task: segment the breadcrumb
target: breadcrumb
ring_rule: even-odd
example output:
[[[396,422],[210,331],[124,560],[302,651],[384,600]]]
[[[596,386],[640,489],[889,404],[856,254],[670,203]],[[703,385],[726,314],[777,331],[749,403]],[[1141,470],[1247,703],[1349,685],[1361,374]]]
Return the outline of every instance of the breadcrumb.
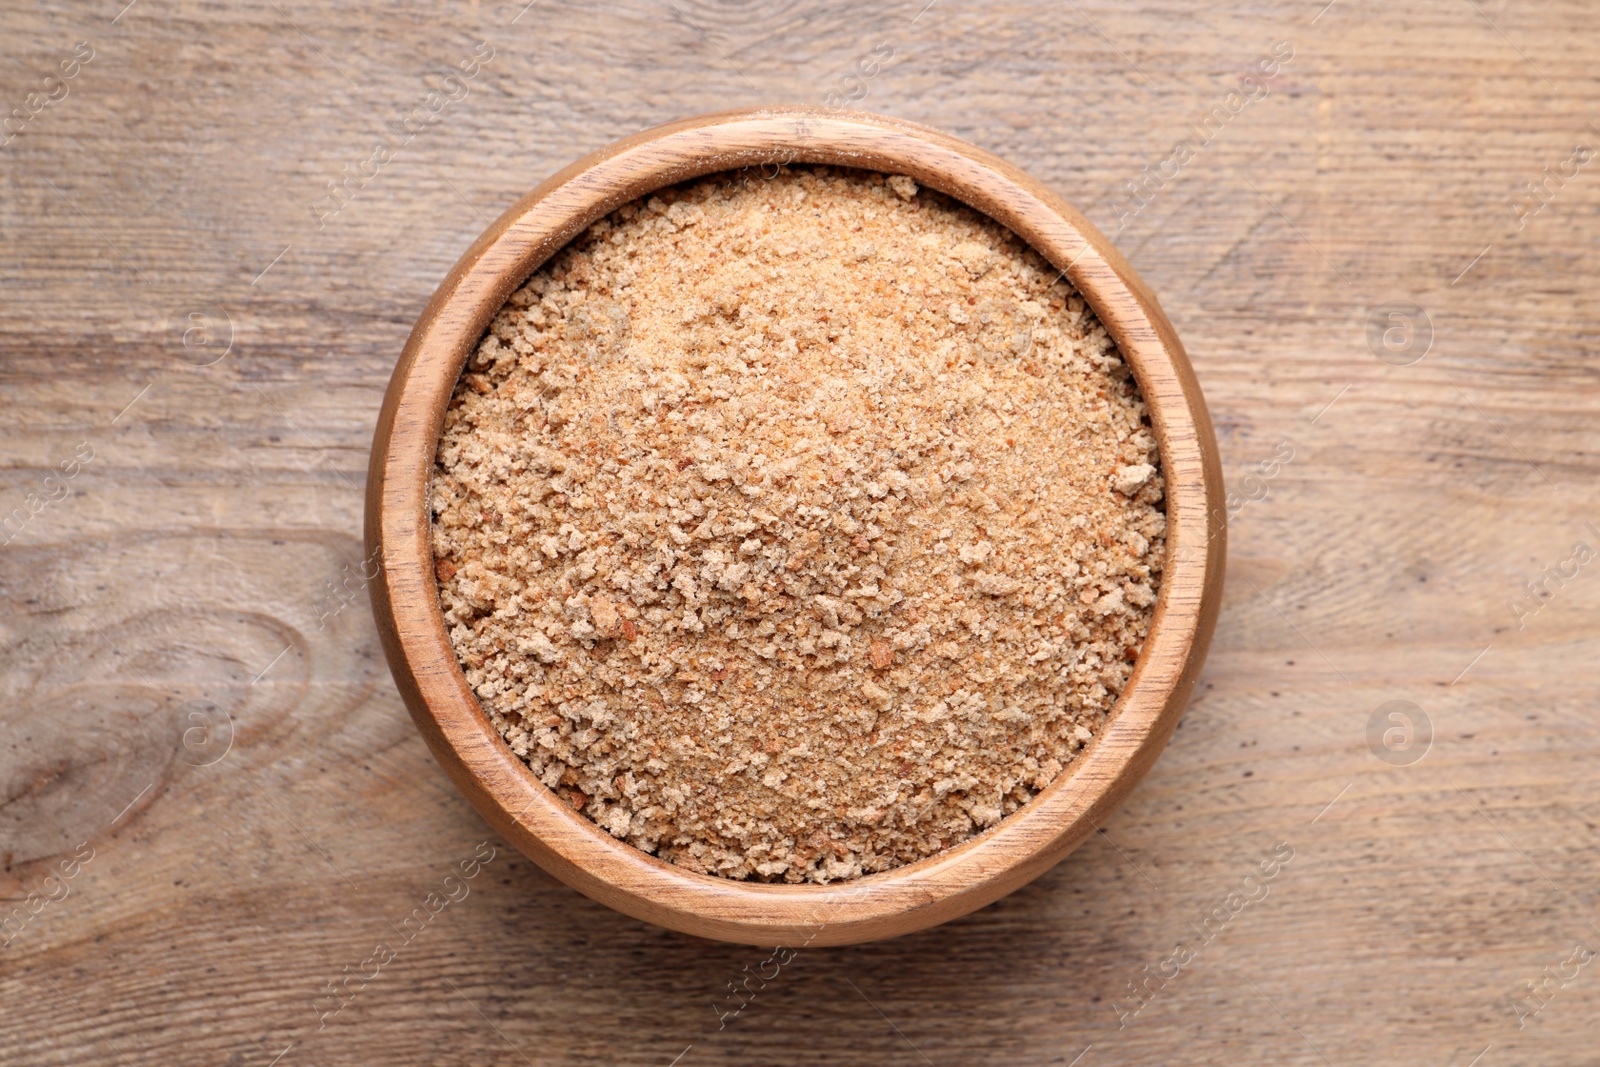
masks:
[[[905,177],[823,168],[784,168],[770,181],[755,172],[714,175],[625,206],[592,226],[509,298],[464,370],[447,414],[431,489],[436,575],[450,638],[488,718],[543,783],[614,836],[689,869],[736,879],[827,883],[918,861],[994,825],[1059,776],[1106,721],[1144,642],[1163,566],[1165,517],[1157,446],[1136,384],[1095,315],[1057,271],[1003,227]]]

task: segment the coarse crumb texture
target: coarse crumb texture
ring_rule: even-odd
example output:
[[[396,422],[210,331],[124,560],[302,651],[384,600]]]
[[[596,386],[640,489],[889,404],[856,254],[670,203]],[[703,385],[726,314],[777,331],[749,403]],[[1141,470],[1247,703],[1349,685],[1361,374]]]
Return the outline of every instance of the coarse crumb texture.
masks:
[[[1060,274],[1003,227],[902,176],[797,168],[712,176],[626,206],[593,225],[508,300],[463,372],[446,417],[431,489],[437,580],[451,640],[488,717],[544,784],[613,835],[693,871],[770,881],[829,882],[916,862],[994,825],[1059,776],[1105,721],[1143,646],[1164,558],[1163,482],[1145,405],[1106,331]]]

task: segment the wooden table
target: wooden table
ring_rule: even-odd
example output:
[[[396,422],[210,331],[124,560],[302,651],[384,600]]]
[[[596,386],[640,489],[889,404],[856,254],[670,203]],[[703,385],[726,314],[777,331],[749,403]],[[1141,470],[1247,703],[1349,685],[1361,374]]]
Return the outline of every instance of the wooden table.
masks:
[[[1594,356],[1600,197],[1593,60],[1600,10],[1583,4],[1283,2],[1232,10],[1199,6],[713,2],[389,6],[118,1],[0,15],[0,107],[14,110],[0,158],[0,372],[3,376],[0,587],[0,890],[11,918],[0,954],[0,1063],[31,1064],[533,1064],[888,1063],[1565,1065],[1600,1062],[1591,1037],[1600,1002],[1600,782],[1594,772],[1600,629],[1600,381]],[[358,575],[365,458],[381,392],[412,321],[448,266],[503,206],[568,161],[628,132],[690,113],[769,102],[822,102],[865,89],[862,106],[949,129],[1026,167],[1115,234],[1184,335],[1212,406],[1235,492],[1227,599],[1201,691],[1157,769],[1098,838],[1030,887],[967,919],[896,942],[800,953],[732,1017],[729,983],[774,970],[763,951],[698,941],[622,918],[564,888],[498,842],[436,769],[392,689]],[[849,75],[881,45],[894,56],[870,77]],[[1277,49],[1276,75],[1240,86]],[[1245,879],[1276,854],[1273,879]]]

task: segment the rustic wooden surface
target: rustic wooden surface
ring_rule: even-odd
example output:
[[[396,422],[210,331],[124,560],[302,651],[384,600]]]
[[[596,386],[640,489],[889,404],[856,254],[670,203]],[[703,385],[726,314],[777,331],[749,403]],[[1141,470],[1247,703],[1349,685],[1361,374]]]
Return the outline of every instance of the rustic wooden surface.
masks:
[[[4,404],[0,515],[20,514],[0,556],[0,938],[0,1063],[11,1064],[535,1064],[886,1063],[1567,1065],[1596,1062],[1600,782],[1595,775],[1599,576],[1574,543],[1600,544],[1600,391],[1594,358],[1600,183],[1591,160],[1518,227],[1518,198],[1597,139],[1596,7],[1464,0],[1206,5],[723,2],[421,6],[114,2],[0,15],[0,109],[39,110],[0,150],[0,362]],[[1228,595],[1200,693],[1156,769],[1099,837],[1031,886],[966,919],[894,942],[803,952],[781,967],[760,950],[703,942],[624,919],[562,887],[497,842],[428,757],[383,667],[359,577],[345,600],[326,588],[359,571],[363,471],[381,391],[411,323],[450,264],[500,209],[569,160],[643,126],[721,107],[823,100],[864,84],[867,107],[941,127],[1021,164],[1114,235],[1174,319],[1205,385],[1235,487],[1285,444],[1293,452],[1231,524]],[[1294,59],[1117,232],[1122,180],[1171,167],[1173,144],[1283,40]],[[495,57],[335,215],[325,189],[486,39]],[[1402,302],[1426,309],[1432,346],[1406,367],[1376,359],[1367,326],[1375,308]],[[1409,745],[1375,710],[1399,699],[1432,724]],[[1563,563],[1568,573],[1535,614],[1524,585]],[[43,81],[79,40],[95,49],[67,83]],[[776,971],[735,1018],[729,982]],[[842,80],[882,42],[895,58],[861,83]],[[1268,883],[1244,881],[1282,843],[1294,856]],[[361,973],[340,1012],[325,985]]]

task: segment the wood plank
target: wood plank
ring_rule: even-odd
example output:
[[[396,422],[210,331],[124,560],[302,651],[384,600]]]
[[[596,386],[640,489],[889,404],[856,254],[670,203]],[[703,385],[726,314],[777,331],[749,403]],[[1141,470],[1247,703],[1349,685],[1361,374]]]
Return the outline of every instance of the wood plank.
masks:
[[[1600,940],[1596,706],[1600,581],[1587,565],[1520,628],[1510,604],[1600,522],[1600,381],[1595,374],[1600,186],[1587,166],[1519,229],[1514,205],[1522,187],[1600,136],[1593,5],[1478,3],[1067,4],[621,3],[599,9],[478,2],[420,9],[136,2],[0,14],[0,109],[19,107],[78,40],[96,49],[59,99],[0,150],[0,516],[12,511],[85,442],[95,455],[0,553],[1,896],[18,908],[80,841],[95,852],[0,952],[0,1062],[15,1063],[560,1063],[840,1062],[1229,1063],[1568,1064],[1587,1061],[1600,972],[1586,964],[1520,1026],[1507,998]],[[864,107],[945,129],[1021,165],[1111,233],[1161,299],[1196,363],[1234,482],[1285,441],[1296,456],[1232,525],[1229,590],[1204,679],[1171,747],[1104,832],[1039,881],[969,918],[897,941],[803,953],[720,1031],[712,1002],[764,953],[672,934],[620,917],[562,887],[495,839],[430,760],[389,681],[363,595],[330,616],[325,587],[357,564],[367,449],[387,375],[425,299],[471,239],[519,195],[582,153],[653,124],[725,107],[822,100],[879,41],[897,58],[868,83]],[[316,201],[430,90],[427,78],[489,39],[496,51],[469,90],[319,229]],[[1296,50],[1265,98],[1248,105],[1118,232],[1119,194],[1282,40]],[[484,839],[497,855],[338,1015],[321,1020],[324,984],[358,968]],[[1295,858],[1120,1029],[1129,986],[1166,959],[1281,841]],[[1369,310],[1402,301],[1427,309],[1433,347],[1410,367],[1380,363],[1367,347]],[[1391,767],[1368,750],[1368,717],[1397,698],[1426,712],[1435,737],[1420,763]],[[228,355],[181,343],[190,312],[211,312]]]

